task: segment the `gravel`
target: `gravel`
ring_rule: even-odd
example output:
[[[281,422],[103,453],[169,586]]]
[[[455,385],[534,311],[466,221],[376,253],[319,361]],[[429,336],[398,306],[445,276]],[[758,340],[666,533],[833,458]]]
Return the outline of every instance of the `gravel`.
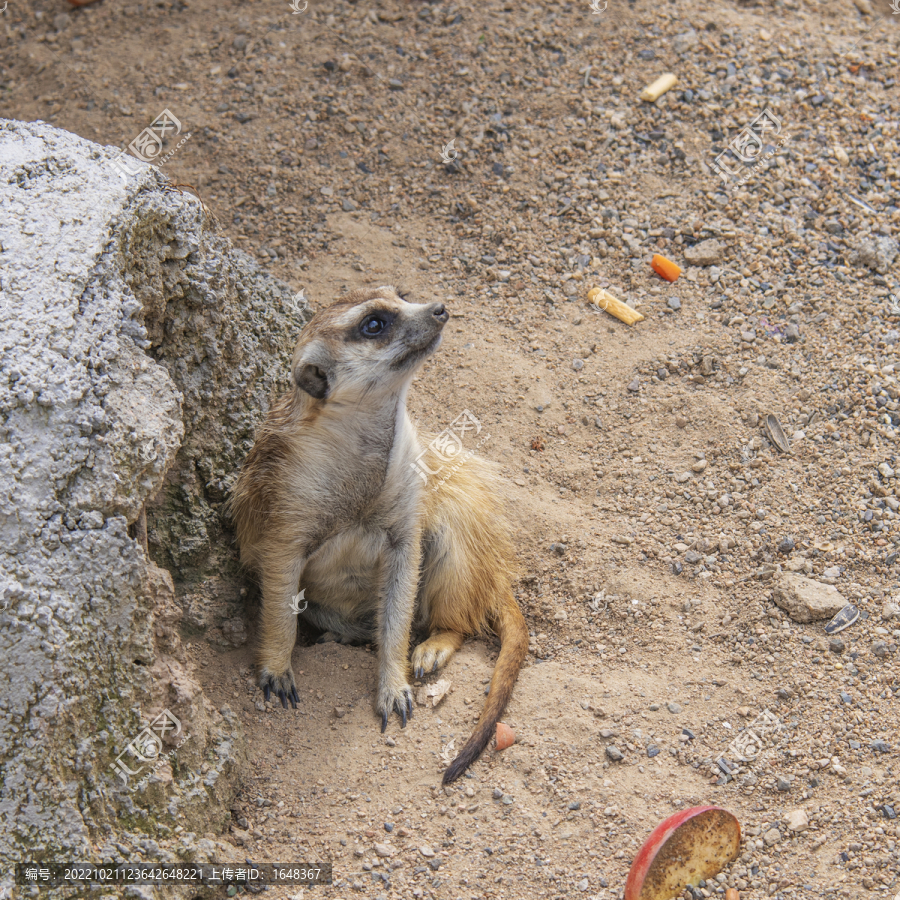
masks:
[[[52,120],[123,146],[146,125],[116,106],[145,104],[147,71],[191,90],[157,88],[195,135],[174,158],[173,180],[195,184],[237,243],[321,303],[370,276],[413,282],[417,296],[450,301],[455,332],[413,388],[421,426],[437,434],[465,407],[492,423],[484,451],[513,478],[524,576],[515,588],[531,632],[531,653],[508,713],[527,740],[474,766],[481,801],[437,788],[441,746],[471,727],[473,708],[459,706],[346,763],[354,783],[313,798],[302,767],[277,800],[302,790],[305,801],[286,822],[310,837],[336,871],[359,872],[355,842],[375,861],[374,836],[390,815],[416,863],[390,871],[398,896],[564,896],[621,887],[640,838],[675,809],[710,801],[735,809],[747,836],[727,880],[748,898],[884,894],[896,872],[897,823],[879,810],[898,808],[889,739],[900,727],[895,709],[900,498],[898,496],[897,52],[882,23],[883,10],[716,6],[704,13],[682,3],[594,16],[588,7],[335,6],[259,21],[203,4],[195,42],[164,64],[115,62],[116,98],[67,42],[112,48],[117,30],[134,23],[99,4],[76,12],[59,41],[10,40],[3,52],[5,114]],[[820,617],[781,609],[773,596],[784,576],[801,577],[869,614],[842,632],[843,652],[832,652]],[[780,118],[782,143],[738,185],[712,172],[712,161],[765,107]],[[526,715],[528,677],[557,665],[560,699],[549,721]],[[784,728],[755,760],[742,761],[728,747],[768,709]],[[634,304],[646,318],[634,327],[586,304],[594,285]],[[680,83],[655,104],[635,99],[661,71],[674,71]],[[592,708],[565,707],[567,679],[590,675]],[[150,5],[141,25],[168,29],[194,11]],[[648,269],[652,253],[662,253],[684,268],[673,285]],[[792,445],[780,455],[761,429],[775,413]],[[264,763],[268,723],[277,718],[248,698],[247,716],[266,723],[255,739]],[[48,50],[81,69],[68,105],[71,76]],[[443,859],[439,873],[423,864],[425,843]],[[801,805],[809,820],[804,831],[783,816]],[[347,801],[341,789],[368,790],[374,802]],[[354,719],[328,717],[326,739]],[[50,23],[18,22],[40,40]],[[459,157],[451,166],[440,151],[453,139]]]

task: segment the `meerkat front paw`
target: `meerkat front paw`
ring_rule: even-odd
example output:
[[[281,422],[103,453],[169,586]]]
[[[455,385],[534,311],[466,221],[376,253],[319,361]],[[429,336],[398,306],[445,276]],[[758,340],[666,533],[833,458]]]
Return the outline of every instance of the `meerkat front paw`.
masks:
[[[267,669],[263,669],[260,676],[259,684],[264,693],[264,700],[269,701],[273,692],[280,700],[283,708],[287,708],[289,699],[295,710],[299,701],[292,670],[290,666],[285,672],[277,676]]]
[[[395,711],[401,718],[401,727],[405,727],[408,719],[412,717],[413,705],[412,688],[407,684],[402,684],[397,687],[390,687],[382,686],[379,690],[376,709],[381,715],[382,720],[381,727],[381,733],[385,732],[390,714]]]

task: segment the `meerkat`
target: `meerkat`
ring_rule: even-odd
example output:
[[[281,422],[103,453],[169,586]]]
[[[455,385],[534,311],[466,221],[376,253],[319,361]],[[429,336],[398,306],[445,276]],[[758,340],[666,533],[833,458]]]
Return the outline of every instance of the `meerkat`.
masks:
[[[378,681],[375,704],[383,733],[392,712],[399,714],[403,728],[413,711],[409,651],[412,630],[428,635],[412,652],[411,665],[417,678],[443,667],[467,637],[490,627],[500,637],[501,647],[484,707],[475,730],[442,777],[446,785],[461,776],[486,747],[507,704],[528,648],[528,628],[511,590],[515,569],[509,530],[498,495],[496,466],[470,455],[446,477],[430,448],[423,448],[405,405],[414,373],[438,347],[449,315],[442,303],[410,304],[390,286],[353,291],[315,315],[302,332],[292,359],[293,388],[272,405],[228,500],[243,562],[258,572],[262,594],[258,644],[259,683],[267,700],[274,693],[285,708],[299,700],[291,664],[298,614],[339,641],[378,644]],[[293,600],[301,589],[306,609]]]

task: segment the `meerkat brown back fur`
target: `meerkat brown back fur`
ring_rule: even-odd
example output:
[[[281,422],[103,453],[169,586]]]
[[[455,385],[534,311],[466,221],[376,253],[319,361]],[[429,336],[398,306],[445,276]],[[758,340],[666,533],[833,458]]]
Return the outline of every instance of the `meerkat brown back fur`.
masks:
[[[413,630],[428,636],[413,649],[411,664],[418,678],[445,665],[466,637],[490,627],[500,636],[501,647],[485,706],[473,734],[443,775],[445,785],[459,777],[486,747],[507,704],[528,647],[528,629],[512,593],[514,558],[507,525],[497,493],[495,467],[473,455],[442,480],[431,473],[435,465],[416,465],[423,449],[406,409],[407,391],[420,364],[437,349],[448,314],[443,305],[406,303],[392,286],[354,291],[317,313],[301,334],[292,361],[293,389],[274,403],[237,480],[229,503],[244,563],[257,570],[263,594],[258,644],[259,682],[267,699],[274,693],[286,707],[299,701],[290,661],[297,634],[297,593],[303,590],[305,619],[340,641],[375,642],[380,653],[376,705],[384,731],[392,711],[399,714],[403,727],[412,712],[409,647]]]

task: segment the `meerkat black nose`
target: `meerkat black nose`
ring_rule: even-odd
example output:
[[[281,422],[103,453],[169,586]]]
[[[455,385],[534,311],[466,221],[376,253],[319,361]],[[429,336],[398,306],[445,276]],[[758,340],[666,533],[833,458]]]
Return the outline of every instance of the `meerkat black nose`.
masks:
[[[449,314],[446,309],[443,303],[437,303],[432,305],[432,315],[443,324],[447,322],[449,318]]]

